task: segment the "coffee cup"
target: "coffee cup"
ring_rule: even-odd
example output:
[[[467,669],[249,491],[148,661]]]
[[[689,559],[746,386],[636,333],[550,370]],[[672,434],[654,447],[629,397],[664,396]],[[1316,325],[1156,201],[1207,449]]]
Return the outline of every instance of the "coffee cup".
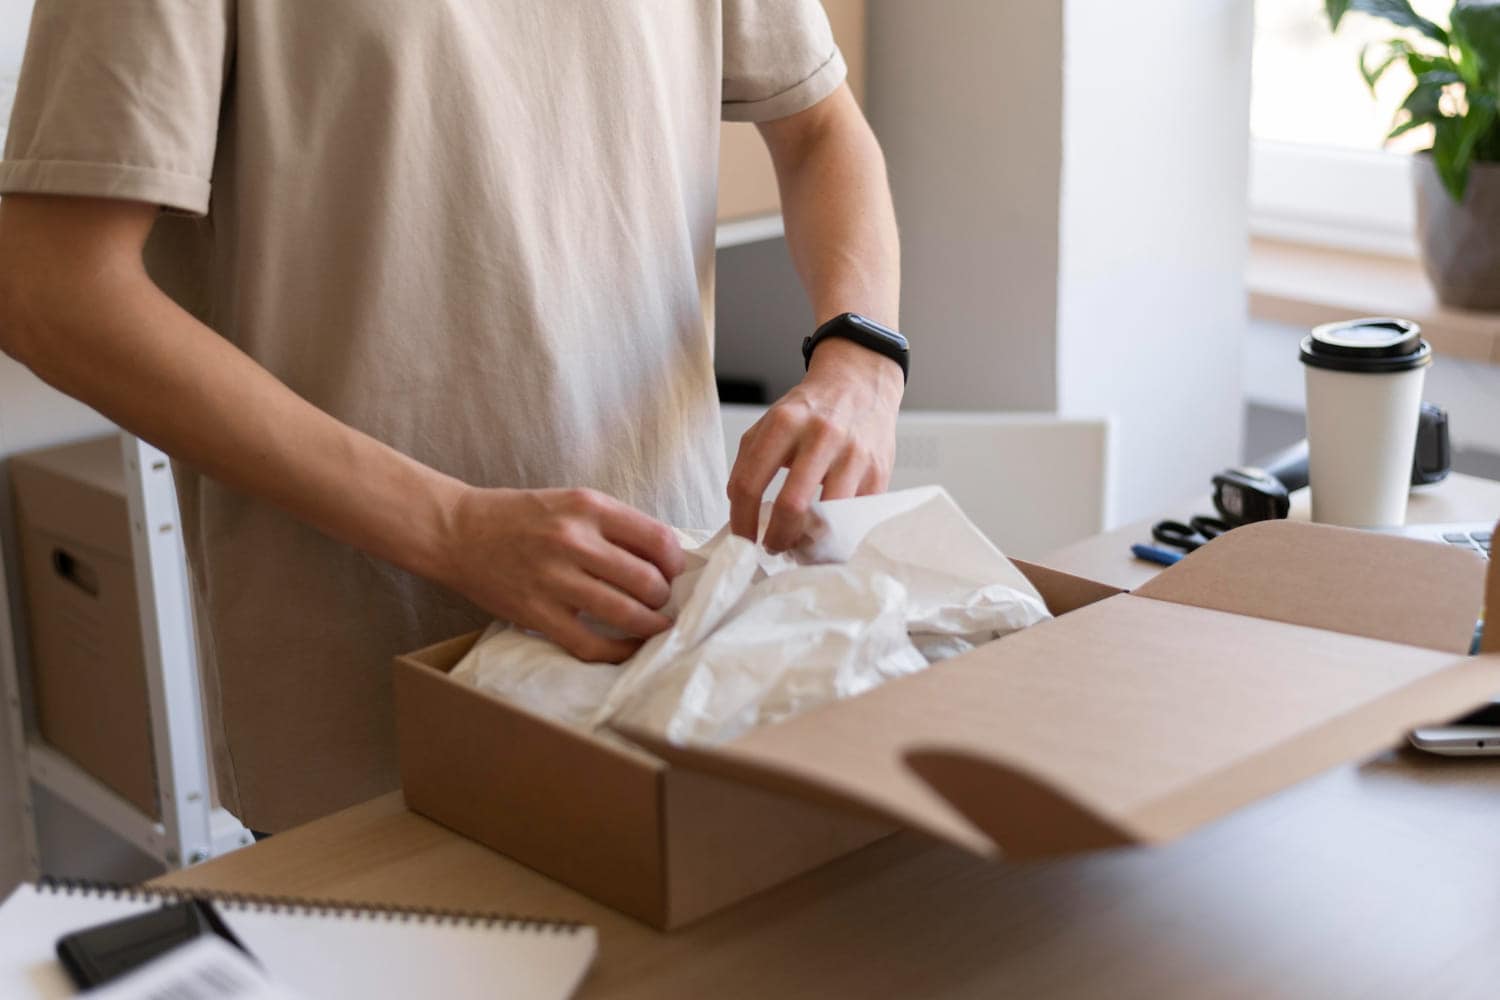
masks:
[[[1390,318],[1370,318],[1319,326],[1302,340],[1300,356],[1305,372],[1312,519],[1319,522],[1356,527],[1386,527],[1404,525],[1424,380],[1432,353],[1415,322]]]

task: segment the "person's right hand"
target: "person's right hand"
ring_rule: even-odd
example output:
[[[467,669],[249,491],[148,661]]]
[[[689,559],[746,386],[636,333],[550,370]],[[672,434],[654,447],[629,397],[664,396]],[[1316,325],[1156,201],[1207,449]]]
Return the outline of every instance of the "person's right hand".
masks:
[[[587,489],[515,490],[466,487],[452,512],[448,571],[443,582],[487,611],[518,626],[541,633],[581,661],[620,663],[635,651],[644,639],[668,628],[672,621],[659,611],[670,598],[670,582],[684,567],[684,556],[674,533],[665,525],[613,498]],[[582,613],[635,638],[613,639],[598,635],[579,619]]]

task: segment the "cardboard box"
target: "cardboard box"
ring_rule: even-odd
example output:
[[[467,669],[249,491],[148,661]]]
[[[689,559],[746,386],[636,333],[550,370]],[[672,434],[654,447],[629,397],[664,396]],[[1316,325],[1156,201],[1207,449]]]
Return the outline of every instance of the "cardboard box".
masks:
[[[408,807],[647,923],[663,929],[679,926],[882,837],[890,828],[823,807],[669,767],[638,749],[596,738],[532,714],[449,678],[448,673],[479,638],[478,631],[398,658],[394,676],[401,780]]]
[[[120,438],[112,435],[12,457],[10,472],[19,539],[23,602],[26,616],[36,720],[40,737],[147,815],[160,819],[149,709]]]
[[[984,855],[1023,858],[1170,839],[1332,766],[1396,745],[1411,726],[1452,717],[1500,692],[1500,637],[1491,632],[1485,656],[1465,656],[1481,602],[1485,563],[1475,555],[1406,539],[1282,521],[1239,528],[1131,593],[1020,562],[1057,617],[916,674],[713,747],[674,747],[648,733],[624,732],[651,757],[548,722],[446,677],[476,637],[467,636],[397,659],[395,683],[403,786],[410,807],[657,927],[677,926],[878,837],[891,824],[916,829]],[[1499,569],[1489,605],[1500,608]]]

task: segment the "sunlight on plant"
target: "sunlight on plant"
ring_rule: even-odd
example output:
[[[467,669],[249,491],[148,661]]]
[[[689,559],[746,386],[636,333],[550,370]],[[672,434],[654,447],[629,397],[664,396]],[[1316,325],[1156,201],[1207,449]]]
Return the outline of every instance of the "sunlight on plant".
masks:
[[[1337,32],[1347,15],[1355,12],[1386,21],[1401,30],[1401,34],[1362,47],[1357,68],[1374,95],[1380,82],[1393,67],[1402,66],[1413,81],[1388,134],[1388,141],[1422,128],[1432,129],[1431,156],[1445,187],[1454,200],[1462,202],[1473,162],[1500,162],[1500,0],[1458,0],[1451,9],[1446,26],[1414,10],[1409,0],[1324,0],[1330,27]]]
[[[1396,67],[1378,82],[1375,100],[1354,67],[1363,45],[1383,40],[1391,33],[1388,22],[1357,14],[1346,17],[1337,34],[1331,32],[1322,0],[1255,0],[1254,80],[1251,112],[1252,130],[1257,139],[1360,152],[1406,154],[1430,147],[1432,139],[1430,127],[1416,129],[1384,145],[1382,141],[1412,83],[1404,68]],[[1413,8],[1424,16],[1444,20],[1454,0],[1413,0]]]

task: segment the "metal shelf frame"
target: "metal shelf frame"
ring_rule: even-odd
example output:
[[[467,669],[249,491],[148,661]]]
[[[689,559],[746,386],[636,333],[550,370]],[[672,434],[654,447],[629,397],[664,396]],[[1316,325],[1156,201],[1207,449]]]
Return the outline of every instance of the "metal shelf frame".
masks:
[[[42,787],[172,870],[198,863],[251,843],[254,837],[232,814],[214,805],[192,611],[192,596],[170,463],[165,453],[126,433],[121,440],[149,702],[153,754],[157,778],[160,818],[147,815],[38,738],[28,696],[29,686],[18,658],[5,661],[13,668],[0,671],[0,683],[9,719],[20,788],[27,876],[34,879],[42,873],[33,788]]]

